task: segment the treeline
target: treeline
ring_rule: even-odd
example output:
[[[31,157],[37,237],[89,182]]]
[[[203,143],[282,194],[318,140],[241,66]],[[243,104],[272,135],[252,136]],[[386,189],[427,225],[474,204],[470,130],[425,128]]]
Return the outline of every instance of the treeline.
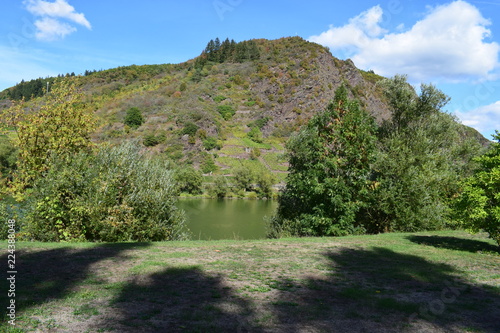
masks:
[[[60,74],[56,77],[39,78],[28,81],[23,80],[17,84],[13,87],[6,89],[0,97],[0,98],[4,99],[8,99],[18,101],[23,99],[27,101],[31,99],[43,96],[50,87],[57,79],[75,77],[76,75],[73,71],[72,73]],[[92,71],[86,70],[84,75],[87,76],[97,73],[96,69]]]
[[[39,78],[28,81],[23,80],[19,83],[12,87],[4,91],[1,97],[5,99],[18,100],[24,99],[27,101],[33,98],[39,97],[44,95],[47,89],[47,84],[51,85],[55,81],[55,77],[50,77],[46,78]]]
[[[227,62],[242,62],[256,60],[260,59],[260,52],[256,42],[252,40],[244,41],[237,43],[233,40],[230,41],[227,37],[222,43],[217,37],[215,40],[210,40],[199,58],[197,58],[195,66],[197,68],[201,68],[208,62],[222,63]]]
[[[199,195],[204,194],[212,198],[216,198],[221,199],[227,197],[252,198],[262,198],[271,199],[274,197],[273,186],[277,181],[273,175],[267,170],[253,170],[243,165],[233,169],[231,178],[222,175],[212,176],[210,182],[204,182],[202,173],[189,166],[184,166],[176,170],[175,177],[179,192],[195,195]]]

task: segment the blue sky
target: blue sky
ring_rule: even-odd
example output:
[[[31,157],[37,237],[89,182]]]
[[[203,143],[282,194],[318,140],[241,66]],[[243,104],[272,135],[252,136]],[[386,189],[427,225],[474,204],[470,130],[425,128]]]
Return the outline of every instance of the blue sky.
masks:
[[[469,1],[433,1],[411,0],[352,1],[286,0],[265,1],[257,0],[191,0],[177,1],[143,0],[139,1],[121,0],[90,1],[86,0],[4,0],[0,14],[0,91],[23,80],[74,72],[78,74],[87,70],[104,69],[133,64],[179,63],[199,55],[210,39],[228,37],[237,41],[258,38],[272,39],[296,35],[329,47],[333,55],[342,59],[351,58],[358,67],[389,77],[398,74],[408,74],[411,84],[433,83],[452,98],[446,109],[459,117],[462,122],[477,129],[489,139],[496,128],[500,129],[500,0]]]

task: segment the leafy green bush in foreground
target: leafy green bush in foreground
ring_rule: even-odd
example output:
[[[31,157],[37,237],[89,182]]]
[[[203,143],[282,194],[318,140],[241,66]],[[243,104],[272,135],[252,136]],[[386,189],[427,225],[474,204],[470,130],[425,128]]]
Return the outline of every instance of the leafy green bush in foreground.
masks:
[[[52,159],[51,167],[45,176],[36,181],[31,195],[27,202],[28,208],[25,232],[30,238],[43,241],[156,241],[180,239],[186,238],[185,219],[182,212],[175,207],[176,189],[173,172],[167,162],[140,156],[138,143],[126,143],[121,146],[113,148],[105,147],[100,149],[94,154],[79,153],[68,163],[57,158]]]

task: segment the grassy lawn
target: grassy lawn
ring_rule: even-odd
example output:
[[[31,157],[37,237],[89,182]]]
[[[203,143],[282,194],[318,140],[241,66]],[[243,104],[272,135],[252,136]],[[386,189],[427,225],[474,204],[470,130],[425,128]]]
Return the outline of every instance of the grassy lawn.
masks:
[[[245,241],[206,241],[143,243],[96,244],[18,243],[16,255],[18,273],[16,283],[17,327],[12,330],[5,320],[0,327],[0,332],[500,332],[500,249],[483,235],[472,235],[462,232],[433,232],[410,234],[391,234],[335,238],[315,238]],[[4,278],[0,288],[0,293],[6,296],[8,285]],[[2,308],[6,308],[7,300],[2,296]],[[8,263],[5,250],[1,262]],[[7,249],[7,242],[0,242],[0,246]]]

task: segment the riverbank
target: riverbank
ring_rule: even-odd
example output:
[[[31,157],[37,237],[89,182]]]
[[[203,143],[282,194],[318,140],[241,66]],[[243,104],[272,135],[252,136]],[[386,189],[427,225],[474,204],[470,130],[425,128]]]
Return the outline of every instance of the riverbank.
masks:
[[[369,236],[242,241],[205,241],[107,244],[17,243],[16,320],[17,330],[11,330],[6,320],[1,325],[0,332],[194,332],[486,332],[498,332],[500,328],[500,259],[499,248],[485,236],[450,231],[407,234],[388,234]],[[7,283],[2,283],[0,293],[7,294]],[[3,254],[1,261],[7,263],[7,254]],[[7,241],[0,243],[7,250]]]

